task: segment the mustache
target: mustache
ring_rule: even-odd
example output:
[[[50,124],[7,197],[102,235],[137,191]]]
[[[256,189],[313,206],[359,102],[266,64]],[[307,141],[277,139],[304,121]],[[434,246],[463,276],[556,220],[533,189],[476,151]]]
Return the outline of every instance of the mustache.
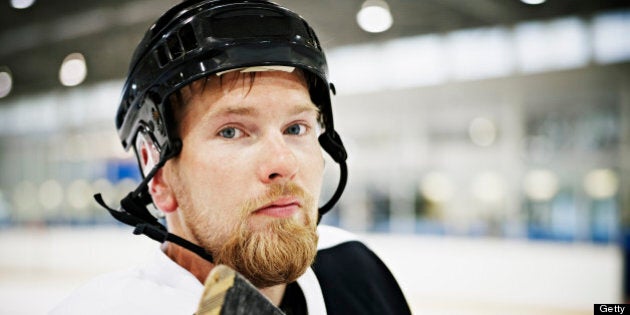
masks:
[[[246,216],[258,209],[282,197],[296,197],[302,206],[312,203],[313,197],[301,187],[297,184],[293,182],[288,182],[286,183],[277,183],[270,185],[266,192],[259,196],[246,200],[241,208],[243,216]]]

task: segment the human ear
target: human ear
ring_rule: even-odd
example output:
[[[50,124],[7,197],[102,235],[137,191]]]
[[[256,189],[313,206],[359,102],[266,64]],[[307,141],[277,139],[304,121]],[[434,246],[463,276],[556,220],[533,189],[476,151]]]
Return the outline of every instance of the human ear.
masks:
[[[148,184],[149,192],[152,197],[154,205],[163,212],[168,213],[175,211],[178,206],[175,196],[168,181],[165,176],[164,166],[158,170]],[[159,158],[159,153],[152,140],[149,136],[143,133],[139,133],[136,143],[137,152],[141,169],[145,177],[154,168]]]
[[[178,209],[178,205],[177,200],[173,191],[170,183],[166,174],[165,167],[161,168],[157,171],[152,179],[149,184],[149,191],[152,197],[154,203],[157,208],[166,213],[171,213]]]

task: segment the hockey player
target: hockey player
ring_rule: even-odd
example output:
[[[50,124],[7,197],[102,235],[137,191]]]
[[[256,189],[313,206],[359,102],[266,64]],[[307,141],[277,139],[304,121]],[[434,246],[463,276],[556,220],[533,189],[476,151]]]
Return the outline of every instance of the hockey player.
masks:
[[[182,2],[165,13],[148,31],[134,53],[116,119],[118,132],[125,149],[134,149],[144,177],[138,188],[121,201],[120,209],[109,208],[97,194],[97,201],[117,219],[136,228],[134,234],[144,234],[164,244],[150,264],[130,270],[101,276],[76,291],[52,312],[56,314],[187,314],[212,312],[224,314],[283,314],[409,314],[409,308],[396,280],[377,256],[351,234],[336,228],[317,225],[321,218],[341,196],[347,179],[346,152],[333,123],[330,94],[335,88],[328,82],[326,59],[314,31],[301,17],[287,9],[263,0],[195,0]],[[324,163],[322,148],[339,166],[341,171],[337,190],[328,202],[318,207],[323,177]],[[159,216],[146,209],[151,202],[159,211]],[[166,227],[158,218],[164,215]]]

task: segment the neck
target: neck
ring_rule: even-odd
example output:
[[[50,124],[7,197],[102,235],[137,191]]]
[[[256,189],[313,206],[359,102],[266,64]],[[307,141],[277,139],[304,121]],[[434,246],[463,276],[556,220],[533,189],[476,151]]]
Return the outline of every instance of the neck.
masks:
[[[275,306],[279,306],[281,302],[285,292],[286,286],[286,284],[280,284],[275,286],[259,289],[259,291],[269,299]]]
[[[169,258],[187,270],[197,278],[200,283],[204,284],[208,275],[215,265],[203,259],[192,252],[178,245],[171,243],[165,243],[164,251]],[[281,302],[286,288],[286,284],[280,284],[271,287],[263,288],[259,288],[259,291],[271,301],[277,307]]]
[[[203,284],[214,265],[198,256],[194,253],[178,245],[171,243],[165,243],[164,251],[169,258],[187,270],[192,274]]]

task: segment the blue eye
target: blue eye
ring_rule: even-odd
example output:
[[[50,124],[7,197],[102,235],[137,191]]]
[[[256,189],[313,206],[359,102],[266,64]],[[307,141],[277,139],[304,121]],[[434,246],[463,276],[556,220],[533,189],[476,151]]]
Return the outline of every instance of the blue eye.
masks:
[[[294,124],[290,126],[285,130],[286,135],[287,134],[294,135],[298,135],[302,134],[305,130],[305,126],[304,126],[300,124]]]
[[[233,127],[228,127],[219,131],[219,134],[221,137],[230,139],[235,138],[239,130]]]

